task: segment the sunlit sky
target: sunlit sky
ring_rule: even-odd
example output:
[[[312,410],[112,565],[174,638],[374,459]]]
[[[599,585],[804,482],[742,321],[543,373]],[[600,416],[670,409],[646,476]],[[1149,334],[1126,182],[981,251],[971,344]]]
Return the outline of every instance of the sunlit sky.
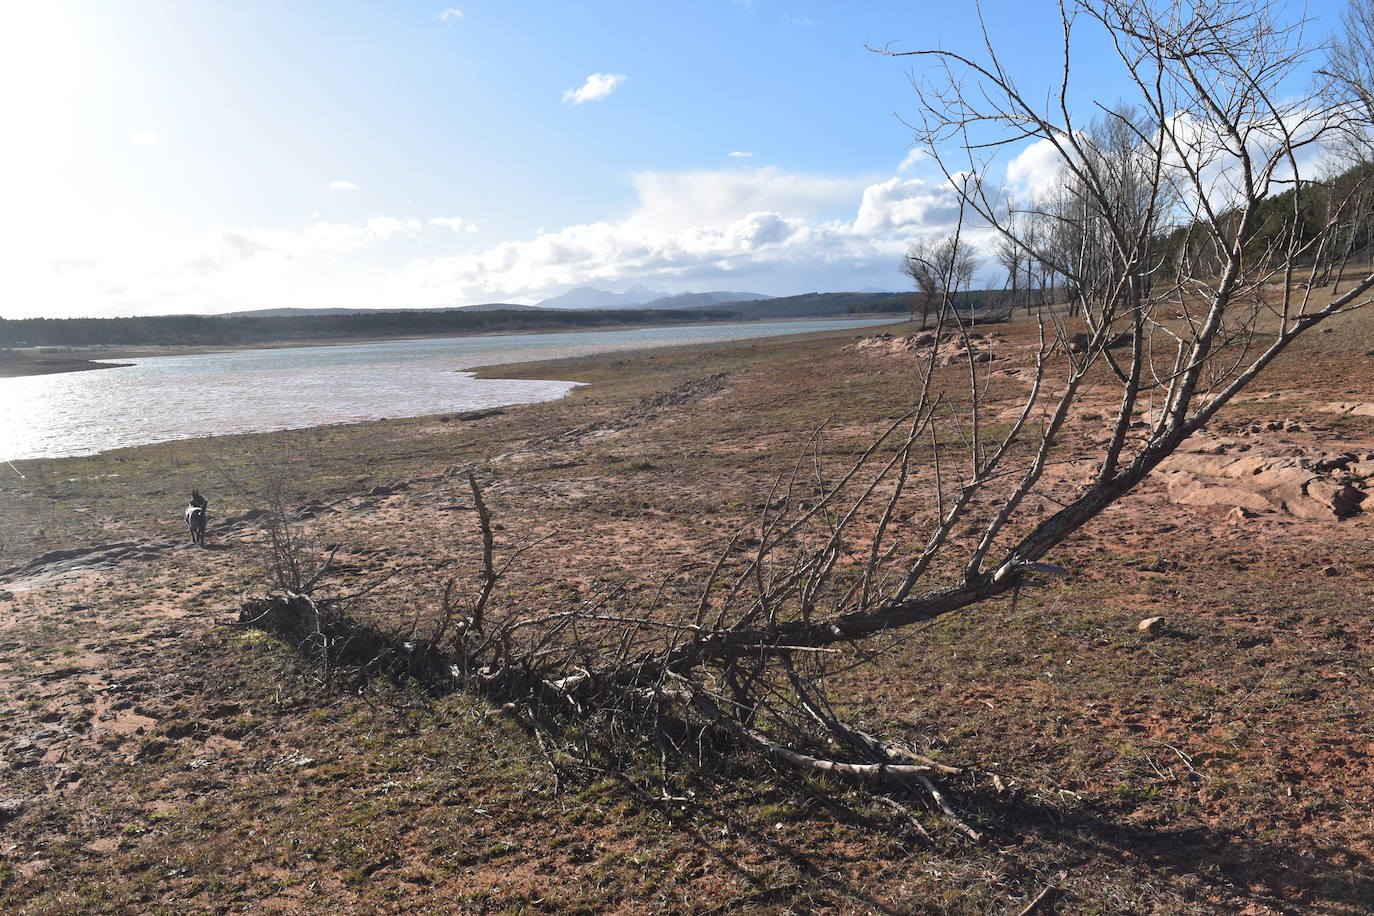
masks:
[[[308,2],[304,0],[134,0],[89,3],[10,0],[0,32],[0,206],[0,316],[110,316],[296,307],[425,307],[538,300],[580,285],[620,291],[636,284],[667,292],[730,290],[782,295],[818,290],[899,289],[899,257],[912,237],[949,228],[949,195],[930,162],[911,156],[911,132],[900,120],[916,114],[911,60],[877,55],[864,47],[978,49],[982,45],[973,4],[964,2],[846,3],[703,0],[696,2]],[[1060,22],[1049,0],[988,0],[981,9],[1022,88],[1047,88],[1057,75]],[[1126,91],[1097,44],[1086,40],[1076,51],[1074,104],[1113,103]],[[1318,41],[1336,28],[1342,0],[1290,5],[1289,17],[1309,16],[1308,37]],[[1014,176],[1033,182],[1029,153]]]

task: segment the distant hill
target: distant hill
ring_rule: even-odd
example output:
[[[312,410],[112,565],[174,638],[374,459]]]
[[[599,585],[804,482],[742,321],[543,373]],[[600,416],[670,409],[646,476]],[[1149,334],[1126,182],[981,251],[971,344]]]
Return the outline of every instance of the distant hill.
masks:
[[[748,302],[772,298],[764,295],[746,292],[722,292],[687,293],[668,296],[645,302],[639,307],[653,309],[709,308],[726,303]]]
[[[622,293],[614,293],[590,287],[578,287],[556,296],[540,301],[537,307],[544,308],[573,309],[609,309],[638,306],[650,301],[663,298],[670,294],[650,290],[645,287],[637,285]]]
[[[712,308],[722,303],[755,301],[770,298],[764,295],[748,292],[719,291],[698,293],[670,294],[654,291],[642,286],[636,286],[622,293],[609,292],[590,287],[580,287],[542,301],[537,305],[494,303],[465,306],[445,306],[425,308],[390,308],[292,307],[257,309],[222,313],[224,317],[290,317],[444,311],[519,311],[549,309],[583,309],[600,310],[630,308],[643,308],[661,310]]]
[[[890,312],[904,310],[909,293],[869,293],[837,292],[833,293],[810,293],[793,296],[717,303],[712,307],[735,311],[750,319],[800,318],[823,317],[872,312]]]
[[[392,314],[406,312],[487,311],[495,310],[510,311],[537,309],[536,306],[500,303],[491,303],[472,306],[447,306],[427,308],[354,308],[328,307],[313,308],[291,307],[259,309],[220,313],[220,317],[260,317],[264,318],[283,317],[331,316],[357,314]]]
[[[772,297],[745,291],[716,291],[668,295],[636,286],[622,293],[613,293],[589,287],[580,287],[533,305],[494,303],[469,306],[422,309],[385,308],[277,308],[228,313],[220,317],[255,318],[300,318],[375,314],[467,312],[610,311],[637,310],[726,310],[737,313],[739,319],[809,318],[871,313],[895,313],[907,310],[910,293],[876,291],[812,293],[783,297]]]
[[[1028,291],[1019,291],[1014,304],[1012,291],[1003,289],[976,289],[959,291],[953,297],[954,306],[962,315],[976,317],[979,321],[1004,320],[1009,316],[1013,306],[1022,307],[1027,302]],[[849,309],[849,314],[884,313],[902,313],[914,308],[915,293],[890,294],[884,293],[867,300],[859,299]]]
[[[748,292],[720,291],[674,294],[652,291],[642,286],[636,286],[622,293],[614,293],[590,287],[579,287],[554,297],[543,300],[537,306],[541,308],[577,309],[612,309],[630,307],[656,309],[677,309],[712,308],[722,303],[750,301],[769,298],[765,295]]]
[[[661,325],[738,320],[738,312],[723,309],[699,310],[636,309],[590,310],[523,308],[515,309],[459,309],[380,312],[374,311],[276,316],[182,315],[95,319],[0,319],[0,347],[163,344],[168,345],[241,345],[274,342],[477,334],[643,325]]]
[[[381,309],[324,307],[316,308],[300,307],[285,307],[281,308],[268,308],[219,313],[220,317],[244,317],[267,318],[317,316],[355,314],[391,311],[402,311],[398,309],[393,310]]]

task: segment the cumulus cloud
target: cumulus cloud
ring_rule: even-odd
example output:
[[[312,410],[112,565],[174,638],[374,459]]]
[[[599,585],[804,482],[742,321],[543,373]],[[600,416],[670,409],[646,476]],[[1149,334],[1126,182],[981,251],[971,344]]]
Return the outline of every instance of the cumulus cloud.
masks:
[[[941,228],[954,224],[958,216],[958,201],[952,189],[946,185],[934,186],[919,179],[904,179],[895,177],[883,182],[865,187],[853,224],[854,230],[861,235],[874,237],[901,231],[919,231],[922,227]]]
[[[1063,185],[1065,162],[1054,145],[1050,140],[1042,139],[1031,144],[1009,161],[1006,170],[1007,181],[1021,197],[1028,198],[1042,197],[1059,189]]]
[[[339,179],[330,182],[328,186],[329,190],[347,191],[349,192],[358,190],[358,186],[348,180]]]
[[[257,227],[217,227],[199,246],[200,250],[187,259],[184,265],[186,269],[204,275],[223,271],[240,262],[259,257],[274,258],[288,261],[309,258],[327,258],[369,247],[403,234],[415,234],[423,229],[421,222],[416,218],[373,217],[360,224],[327,222],[317,222],[301,230],[288,230]]]
[[[457,21],[463,19],[463,14],[461,10],[454,8],[446,8],[437,14],[435,18],[441,21]]]
[[[909,242],[918,236],[949,234],[959,218],[957,194],[947,177],[922,165],[920,154],[910,154],[890,174],[828,175],[746,165],[748,157],[735,155],[729,167],[681,171],[640,171],[627,176],[637,204],[620,218],[588,222],[480,246],[475,223],[461,216],[377,217],[359,222],[329,222],[315,217],[300,227],[220,226],[180,248],[139,244],[138,239],[64,236],[62,242],[38,246],[12,287],[23,290],[29,314],[81,313],[132,314],[228,310],[297,302],[361,306],[431,306],[496,301],[529,301],[572,286],[650,284],[662,289],[745,289],[782,294],[807,290],[903,286],[897,268]],[[1064,166],[1051,142],[1028,143],[1011,157],[998,188],[990,175],[988,193],[1026,200],[1062,186]],[[1230,193],[1235,158],[1207,126],[1181,123],[1175,124],[1218,196]],[[987,227],[966,220],[962,238],[986,252],[993,236]],[[1327,145],[1314,141],[1297,163],[1304,177],[1317,170]],[[1256,124],[1244,132],[1252,152],[1270,147],[1275,131]],[[358,187],[342,179],[329,185],[347,191]]]
[[[478,228],[474,223],[465,220],[461,217],[435,217],[428,220],[429,225],[445,227],[450,229],[455,232],[464,232],[468,234],[474,234],[478,232]]]
[[[925,159],[929,158],[929,154],[924,150],[919,148],[912,148],[897,167],[898,173],[905,173],[909,171],[917,164]]]
[[[772,168],[667,173],[649,172],[632,175],[640,206],[623,220],[581,224],[521,241],[509,241],[472,254],[414,259],[405,271],[404,282],[443,300],[476,301],[482,298],[528,296],[567,286],[635,281],[702,285],[747,277],[841,269],[849,277],[896,276],[896,264],[912,236],[952,228],[958,212],[953,189],[946,184],[898,177],[875,183],[856,178],[791,173]],[[842,201],[849,212],[833,217],[829,212]],[[871,285],[871,278],[853,286]]]
[[[627,75],[610,73],[593,73],[587,77],[583,85],[579,88],[565,90],[562,96],[563,103],[579,104],[603,98],[611,94],[623,83],[628,79]]]
[[[743,167],[711,170],[663,171],[634,172],[630,178],[640,204],[626,222],[631,231],[658,232],[678,231],[694,226],[727,224],[753,212],[770,211],[811,218],[837,217],[851,206],[866,184],[862,177],[826,175],[786,171],[770,165],[760,168]]]
[[[98,271],[67,270],[64,284],[85,283],[113,312],[212,311],[297,301],[354,305],[436,306],[491,301],[529,301],[572,286],[653,283],[672,289],[751,288],[763,293],[901,285],[897,265],[911,239],[921,234],[950,232],[959,214],[954,188],[941,177],[832,175],[738,165],[716,169],[636,172],[626,177],[638,201],[622,218],[582,223],[484,246],[475,245],[477,226],[465,216],[432,216],[423,219],[381,216],[358,222],[313,221],[301,227],[220,226],[180,251],[149,253],[143,260],[103,258]],[[965,238],[977,245],[980,229],[965,223]]]
[[[1268,184],[1261,193],[1277,193],[1289,188],[1296,176],[1311,180],[1335,164],[1344,128],[1340,112],[1322,115],[1306,110],[1287,112],[1282,122],[1271,118],[1238,124],[1238,139],[1243,143],[1255,171],[1262,173],[1264,164],[1269,164]],[[1171,146],[1165,151],[1166,178],[1172,176],[1182,195],[1185,207],[1195,207],[1197,191],[1180,173],[1196,172],[1211,204],[1220,207],[1230,206],[1243,199],[1247,180],[1242,160],[1235,146],[1237,137],[1218,125],[1200,120],[1181,112],[1168,125],[1182,149]],[[1296,145],[1291,158],[1281,153],[1291,139]]]

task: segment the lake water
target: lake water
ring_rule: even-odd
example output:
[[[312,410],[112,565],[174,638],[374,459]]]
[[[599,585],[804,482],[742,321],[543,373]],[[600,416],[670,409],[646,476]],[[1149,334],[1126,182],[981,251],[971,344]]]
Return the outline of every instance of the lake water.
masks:
[[[383,418],[415,416],[552,400],[563,396],[577,384],[563,381],[476,379],[465,368],[670,345],[726,341],[868,326],[897,320],[886,319],[777,322],[566,333],[408,340],[344,346],[282,348],[135,359],[132,367],[0,379],[0,459],[11,460],[91,454],[115,448],[209,435],[268,431]]]

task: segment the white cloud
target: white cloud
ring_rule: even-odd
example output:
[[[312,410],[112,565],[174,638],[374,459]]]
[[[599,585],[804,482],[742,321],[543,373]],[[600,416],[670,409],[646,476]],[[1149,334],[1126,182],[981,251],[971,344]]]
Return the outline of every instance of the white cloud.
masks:
[[[576,89],[565,90],[561,97],[564,103],[580,104],[607,97],[629,78],[623,74],[595,73],[587,77],[583,85]]]
[[[917,164],[925,159],[929,158],[929,154],[923,149],[919,148],[912,148],[897,167],[898,173],[906,173]]]
[[[385,303],[410,304],[405,291],[386,281],[420,249],[427,226],[417,218],[379,216],[356,223],[314,222],[301,227],[218,226],[195,238],[151,244],[143,239],[112,235],[96,245],[74,242],[66,254],[31,263],[25,274],[7,277],[12,288],[25,290],[23,315],[65,316],[216,312],[288,304],[335,304],[359,307]],[[447,230],[430,230],[451,241]]]
[[[1016,189],[1018,197],[1029,199],[1042,197],[1055,191],[1062,187],[1064,172],[1064,160],[1053,143],[1045,138],[1029,145],[1009,161],[1006,170],[1006,181]]]
[[[473,223],[465,220],[461,217],[435,217],[428,220],[428,224],[448,228],[455,232],[461,231],[470,234],[474,234],[479,231],[477,226]]]
[[[782,294],[812,289],[902,288],[897,266],[910,240],[919,234],[949,232],[958,214],[953,190],[945,180],[831,175],[739,166],[712,170],[639,172],[628,176],[638,204],[622,218],[584,223],[476,248],[476,224],[461,216],[435,216],[422,219],[381,216],[355,223],[316,220],[299,228],[221,226],[181,248],[144,249],[127,258],[102,250],[98,266],[76,261],[48,265],[44,301],[97,302],[103,314],[220,311],[301,302],[347,306],[432,306],[497,301],[529,301],[572,286],[650,283],[672,290],[730,288]],[[975,227],[965,236],[976,245],[981,236]]]
[[[849,278],[855,288],[885,282],[899,287],[896,264],[911,238],[924,232],[949,231],[958,215],[953,190],[948,185],[900,178],[865,185],[863,179],[791,173],[772,168],[636,174],[631,179],[639,194],[639,207],[622,221],[580,224],[522,241],[509,241],[472,254],[414,259],[404,273],[403,284],[417,288],[417,296],[448,302],[529,296],[572,285],[626,282],[657,282],[682,286],[741,282],[744,277],[813,276],[821,269]],[[848,216],[833,217],[828,213],[840,200],[848,203]]]
[[[159,142],[161,135],[159,131],[151,129],[141,129],[130,134],[129,138],[132,143],[139,146],[151,146],[155,145]]]
[[[457,21],[463,19],[463,14],[461,10],[454,8],[446,8],[437,14],[435,18],[441,21]]]
[[[856,232],[866,236],[879,236],[903,230],[910,234],[928,228],[941,228],[953,225],[958,219],[958,199],[949,185],[933,186],[919,179],[905,179],[894,177],[884,182],[868,186],[864,189],[860,205],[853,224]]]
[[[347,191],[349,192],[358,190],[358,186],[350,181],[339,179],[329,183],[328,188],[331,190]]]
[[[912,153],[892,172],[869,175],[831,175],[748,166],[748,157],[733,157],[728,167],[685,171],[640,171],[626,177],[638,200],[631,210],[616,218],[534,231],[525,237],[484,245],[472,220],[459,216],[378,217],[358,222],[329,222],[316,216],[296,227],[220,226],[187,243],[122,226],[66,221],[35,233],[28,222],[12,229],[3,250],[24,252],[5,273],[13,307],[7,316],[208,312],[302,303],[347,306],[429,306],[536,299],[568,287],[587,284],[619,288],[636,282],[667,290],[746,289],[783,295],[813,289],[903,288],[897,265],[912,238],[952,232],[958,216],[956,193],[946,178]],[[1013,152],[1001,187],[988,189],[1025,201],[1062,183],[1061,163],[1053,145],[1043,140]],[[1208,188],[1223,198],[1233,190],[1234,159],[1212,129],[1179,123],[1182,139],[1194,142],[1191,164],[1204,169]],[[1273,129],[1247,124],[1245,140],[1257,152],[1272,148]],[[1315,142],[1297,162],[1303,176],[1313,176],[1325,147]],[[986,250],[990,231],[972,221],[963,228],[968,243]],[[328,186],[348,190],[358,187],[341,179]]]
[[[200,250],[186,260],[185,268],[203,274],[210,274],[222,271],[240,262],[260,257],[293,260],[312,258],[327,258],[373,246],[399,235],[419,233],[424,226],[416,218],[373,217],[360,224],[317,222],[299,231],[253,227],[217,227],[199,246]]]
[[[1273,117],[1237,124],[1237,135],[1244,144],[1254,172],[1258,177],[1268,171],[1268,185],[1260,188],[1261,193],[1278,193],[1290,187],[1295,174],[1306,179],[1316,178],[1334,163],[1333,156],[1340,144],[1341,118],[1339,113],[1329,113],[1324,116],[1309,110],[1298,109],[1286,113],[1282,124]],[[1179,141],[1180,150],[1172,145],[1165,152],[1166,180],[1172,181],[1185,209],[1198,207],[1198,190],[1187,175],[1196,172],[1210,202],[1219,207],[1232,206],[1244,198],[1247,179],[1241,158],[1235,148],[1237,137],[1227,130],[1180,112],[1169,125]],[[1291,159],[1282,153],[1287,137],[1299,144]]]
[[[648,171],[633,173],[630,180],[638,195],[639,206],[626,222],[635,231],[670,232],[695,226],[727,224],[751,213],[771,211],[811,218],[839,217],[848,209],[867,183],[864,178],[853,176],[830,176],[811,173],[788,172],[773,166],[758,168],[741,167],[724,169],[668,172]]]
[[[796,17],[786,14],[782,14],[781,17],[783,21],[793,26],[802,28],[814,26],[814,22],[810,19],[805,17]]]
[[[754,156],[754,152],[744,151],[733,151],[726,154],[732,158],[750,158]]]

